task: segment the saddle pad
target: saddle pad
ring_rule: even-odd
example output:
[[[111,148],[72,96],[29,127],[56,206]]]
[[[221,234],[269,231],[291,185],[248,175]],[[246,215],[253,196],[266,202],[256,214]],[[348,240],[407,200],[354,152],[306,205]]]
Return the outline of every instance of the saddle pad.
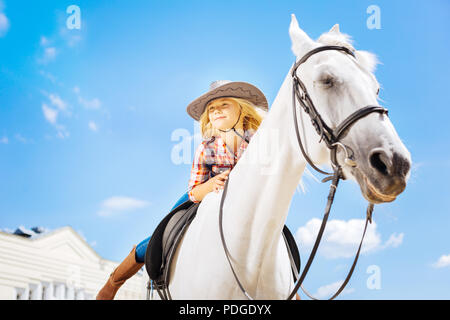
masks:
[[[163,252],[163,244],[164,232],[168,224],[172,218],[175,214],[178,218],[184,214],[191,207],[196,204],[188,200],[175,208],[170,212],[166,216],[159,224],[153,233],[150,240],[146,250],[145,259],[145,266],[150,279],[155,280],[161,276],[162,272],[163,258],[166,256]],[[173,223],[170,225],[174,225]]]
[[[154,280],[163,285],[164,279],[162,279],[165,269],[171,261],[167,261],[172,248],[177,246],[182,234],[186,231],[186,229],[195,216],[200,203],[194,203],[188,200],[170,212],[160,223],[155,230],[149,242],[145,257],[145,266],[150,279]],[[283,235],[287,248],[290,253],[291,264],[293,268],[297,269],[297,275],[300,270],[300,256],[296,242],[288,227],[284,226],[283,231]],[[294,279],[298,277],[293,269],[293,271]]]

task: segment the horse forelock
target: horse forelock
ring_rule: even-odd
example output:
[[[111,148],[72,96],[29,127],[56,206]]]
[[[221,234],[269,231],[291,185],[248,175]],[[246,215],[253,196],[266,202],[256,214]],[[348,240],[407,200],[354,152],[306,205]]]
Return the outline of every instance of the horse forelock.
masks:
[[[352,40],[351,36],[343,33],[331,32],[329,32],[322,34],[316,41],[324,45],[334,45],[341,46],[345,47],[354,52],[356,50],[355,49],[352,44],[353,44],[353,40]]]
[[[325,45],[332,45],[341,46],[345,47],[354,52],[359,63],[362,67],[371,73],[375,72],[376,66],[379,62],[376,55],[368,51],[364,51],[356,50],[353,45],[353,40],[350,35],[344,33],[338,32],[326,32],[321,35],[317,40],[318,43]]]

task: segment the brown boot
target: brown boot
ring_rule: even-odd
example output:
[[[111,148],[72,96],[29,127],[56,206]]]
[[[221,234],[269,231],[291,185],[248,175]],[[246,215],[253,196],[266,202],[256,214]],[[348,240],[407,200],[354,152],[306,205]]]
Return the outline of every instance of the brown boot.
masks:
[[[127,280],[139,271],[144,264],[136,262],[135,255],[135,245],[130,253],[122,262],[111,274],[107,282],[99,292],[97,295],[96,300],[113,300],[116,293],[126,280]]]

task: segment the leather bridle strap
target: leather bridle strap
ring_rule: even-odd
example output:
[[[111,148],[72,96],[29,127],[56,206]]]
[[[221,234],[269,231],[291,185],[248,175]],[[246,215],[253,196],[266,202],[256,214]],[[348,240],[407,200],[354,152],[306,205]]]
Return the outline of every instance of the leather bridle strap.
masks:
[[[287,300],[291,300],[300,287],[301,287],[305,294],[309,297],[314,300],[319,300],[308,293],[302,286],[304,278],[309,270],[318,248],[325,229],[331,207],[339,179],[340,178],[335,176],[337,175],[333,176],[333,181],[330,187],[330,193],[329,193],[327,205],[323,219],[313,248],[303,271],[295,286]],[[352,265],[344,281],[336,292],[329,300],[335,299],[344,289],[350,280],[357,263],[360,253],[365,236],[368,224],[372,222],[373,204],[369,203],[366,213],[366,217],[364,229],[359,245],[359,246]]]
[[[342,138],[343,134],[349,130],[356,122],[370,114],[375,112],[388,115],[388,110],[380,106],[370,105],[357,110],[349,116],[343,120],[341,124],[336,129],[332,130],[325,124],[321,118],[318,118],[318,113],[316,116],[312,115],[311,108],[306,109],[304,102],[300,99],[299,101],[305,110],[310,116],[313,125],[321,136],[321,140],[324,139],[329,149],[332,150],[331,159],[333,164],[337,165],[336,154],[337,149],[335,145]],[[294,126],[298,142],[302,153],[305,159],[311,167],[315,169],[316,171],[326,175],[333,175],[320,169],[319,169],[310,158],[305,149],[299,132],[296,107],[296,101],[295,96],[299,96],[296,90],[296,87],[294,83],[293,90],[293,99],[292,104],[293,108]],[[320,129],[322,127],[331,134],[325,135],[324,131]],[[309,106],[313,106],[312,102]],[[317,124],[317,120],[320,124]]]
[[[326,45],[328,46],[324,46],[318,47],[313,49],[307,53],[297,62],[295,64],[293,68],[292,74],[293,78],[295,75],[295,71],[296,69],[313,55],[319,52],[329,50],[333,50],[342,51],[354,57],[355,57],[355,55],[353,51],[346,47],[342,46]]]
[[[304,278],[305,278],[314,259],[324,232],[339,181],[340,177],[340,173],[336,170],[331,184],[324,216],[314,245],[307,262],[300,277],[291,293],[286,300],[291,300],[302,285]],[[231,261],[229,249],[228,249],[224,235],[223,226],[223,210],[224,200],[226,196],[228,187],[229,179],[226,179],[225,183],[219,209],[219,228],[221,240],[226,257],[234,277],[242,293],[250,300],[254,300],[245,289],[236,272]],[[346,278],[338,290],[329,300],[333,300],[342,292],[349,281],[352,275],[357,263],[367,229],[368,223],[372,221],[373,205],[370,203],[367,209],[365,225],[364,229],[357,252],[350,270]],[[319,300],[313,297],[302,287],[302,289],[311,299]]]
[[[374,112],[382,114],[388,114],[388,110],[384,107],[373,105],[369,105],[357,110],[345,119],[337,128],[333,130],[333,140],[332,146],[335,147],[331,149],[331,153],[330,155],[332,163],[336,166],[338,165],[336,154],[337,154],[337,145],[341,144],[340,141],[343,135],[359,120]],[[346,149],[346,147],[343,148]]]
[[[349,129],[353,124],[362,118],[363,118],[371,113],[376,112],[383,114],[388,114],[388,110],[386,108],[379,106],[373,105],[369,105],[360,109],[359,109],[346,118],[333,132],[334,140],[339,141],[343,133]]]
[[[355,256],[354,261],[348,274],[338,290],[336,291],[334,295],[329,298],[328,300],[332,300],[334,299],[342,292],[349,281],[351,277],[356,266],[365,236],[367,229],[368,223],[371,223],[371,216],[373,208],[373,206],[371,210],[369,206],[368,211],[368,213],[366,217],[364,229],[363,234],[361,238],[357,252]],[[300,285],[301,288],[306,295],[310,298],[314,300],[320,300],[313,296],[306,290],[304,289],[303,285]],[[370,209],[370,214],[369,212]]]
[[[224,235],[223,228],[223,209],[224,199],[225,199],[228,187],[228,183],[229,179],[227,179],[224,186],[223,193],[221,199],[219,211],[219,225],[220,235],[225,254],[235,279],[240,289],[246,297],[250,300],[254,300],[247,292],[239,279],[231,261],[230,257],[230,253],[227,246]]]
[[[296,62],[292,68],[293,88],[293,105],[295,110],[295,96],[305,111],[310,117],[312,124],[316,130],[320,137],[319,143],[324,139],[329,149],[332,148],[333,140],[335,140],[333,134],[333,130],[324,122],[311,99],[307,91],[306,87],[297,74],[297,70],[300,65],[304,63],[313,55],[319,52],[330,50],[342,51],[356,58],[352,50],[342,46],[321,46],[310,51],[303,56],[300,60]],[[330,174],[319,170],[318,171],[324,174]],[[308,161],[311,166],[312,162]],[[297,122],[295,126],[298,126]]]
[[[301,286],[315,256],[324,232],[335,194],[338,185],[339,179],[344,178],[339,164],[336,158],[337,146],[341,145],[347,154],[347,147],[340,142],[343,135],[346,132],[359,120],[374,112],[383,114],[387,114],[387,109],[380,106],[374,106],[370,105],[357,110],[349,116],[334,130],[327,126],[316,109],[307,91],[306,87],[297,75],[296,71],[298,67],[314,54],[326,50],[335,50],[342,51],[355,57],[354,53],[346,47],[336,46],[322,46],[312,50],[295,63],[292,69],[293,85],[293,99],[292,104],[296,135],[300,148],[305,159],[315,170],[321,173],[330,175],[322,181],[332,180],[330,190],[324,216],[314,245],[305,267],[292,292],[288,299],[292,299],[300,287],[310,298],[315,299]],[[332,175],[317,168],[305,151],[299,132],[296,111],[296,97],[304,111],[309,115],[313,125],[320,137],[320,141],[324,140],[327,146],[330,150],[330,155],[334,171]],[[346,278],[336,293],[329,300],[336,298],[344,289],[351,277],[357,263],[362,245],[365,236],[368,223],[371,219],[374,205],[369,203],[367,210],[365,227],[358,250],[351,268]]]
[[[302,273],[290,295],[288,296],[287,300],[291,300],[297,292],[302,284],[305,277],[313,261],[321,240],[324,232],[329,215],[334,198],[335,194],[339,181],[340,177],[340,173],[337,171],[335,171],[332,182],[331,184],[324,216],[317,236],[313,247],[307,262],[304,268]]]
[[[380,106],[369,105],[357,110],[349,116],[343,120],[341,124],[334,130],[329,127],[324,121],[317,110],[308,93],[306,87],[297,74],[297,70],[301,64],[305,63],[311,56],[319,52],[330,50],[334,50],[341,51],[350,55],[355,58],[354,52],[344,46],[322,46],[311,50],[307,53],[298,61],[293,65],[291,73],[293,80],[293,86],[292,99],[293,113],[297,138],[303,156],[310,166],[320,173],[331,176],[332,174],[319,169],[313,162],[307,154],[302,143],[298,128],[298,123],[296,111],[296,102],[298,101],[304,110],[309,116],[312,124],[320,138],[319,143],[324,140],[328,148],[332,151],[331,156],[331,160],[334,166],[338,167],[336,157],[337,145],[343,133],[347,131],[352,125],[362,118],[374,112],[383,113],[387,114],[388,110]]]
[[[296,101],[295,99],[296,87],[294,83],[293,90],[293,99],[292,103],[293,107],[293,116],[295,124],[294,128],[295,128],[297,139],[298,142],[303,156],[310,166],[320,173],[327,175],[331,175],[331,173],[326,172],[318,168],[312,161],[307,153],[304,148],[303,143],[301,143],[301,139],[299,131],[298,124],[296,108]],[[315,123],[314,120],[311,120],[314,126]],[[317,131],[318,130],[316,125],[315,127]],[[303,100],[298,100],[301,101]],[[306,110],[305,111],[308,113]],[[321,134],[320,132],[319,135]]]

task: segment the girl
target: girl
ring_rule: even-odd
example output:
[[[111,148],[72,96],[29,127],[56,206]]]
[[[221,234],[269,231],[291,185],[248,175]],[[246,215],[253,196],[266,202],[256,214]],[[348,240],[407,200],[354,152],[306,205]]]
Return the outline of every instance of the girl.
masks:
[[[180,198],[171,210],[188,200],[194,203],[200,202],[210,192],[218,192],[223,188],[230,171],[241,157],[254,133],[258,129],[263,117],[258,113],[255,107],[268,111],[267,101],[263,93],[256,87],[248,83],[220,80],[212,83],[209,91],[192,102],[187,108],[187,113],[199,122],[203,140],[197,149],[194,158],[187,192]],[[140,270],[143,264],[150,236],[132,249],[130,253],[125,259],[111,274],[106,283],[97,295],[97,300],[111,300],[124,282]]]

